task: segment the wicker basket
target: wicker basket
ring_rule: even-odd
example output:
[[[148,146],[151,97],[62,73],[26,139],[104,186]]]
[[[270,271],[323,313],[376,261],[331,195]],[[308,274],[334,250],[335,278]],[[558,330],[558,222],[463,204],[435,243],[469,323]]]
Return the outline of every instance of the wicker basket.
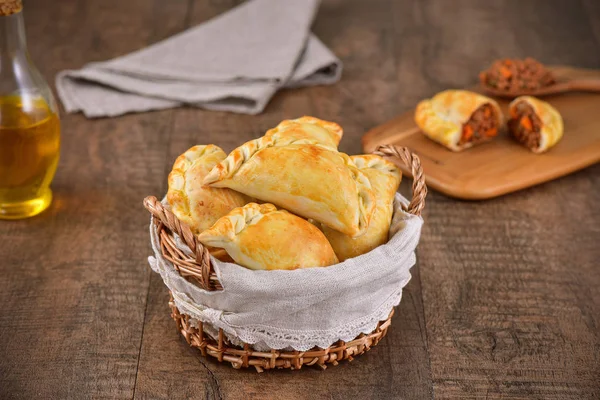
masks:
[[[270,352],[256,351],[249,345],[237,346],[229,342],[223,331],[219,329],[216,339],[205,333],[200,320],[197,327],[191,325],[189,316],[179,312],[172,299],[169,303],[172,312],[171,316],[175,321],[179,330],[190,346],[200,349],[203,356],[211,356],[222,362],[229,362],[235,369],[253,367],[259,372],[270,369],[279,368],[299,369],[304,365],[316,365],[326,370],[326,364],[337,365],[339,360],[348,360],[367,351],[378,343],[386,334],[393,314],[393,309],[386,320],[379,323],[374,331],[368,334],[362,334],[348,342],[338,341],[326,349],[316,348],[306,351],[289,351],[271,350]],[[187,226],[178,220],[172,212],[166,208],[153,195],[144,199],[144,206],[155,217],[161,252],[166,260],[170,261],[181,276],[205,290],[212,291],[222,289],[212,266],[208,250],[198,241]],[[378,146],[374,154],[384,156],[397,164],[403,164],[410,168],[414,179],[412,187],[413,197],[406,211],[419,216],[424,206],[427,191],[419,158],[404,147]],[[177,234],[196,256],[189,256],[178,249],[173,233]]]

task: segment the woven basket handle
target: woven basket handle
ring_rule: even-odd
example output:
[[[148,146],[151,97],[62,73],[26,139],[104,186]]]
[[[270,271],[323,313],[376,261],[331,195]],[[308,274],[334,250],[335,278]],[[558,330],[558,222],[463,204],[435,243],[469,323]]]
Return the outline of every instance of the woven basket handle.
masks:
[[[415,215],[420,216],[425,204],[425,200],[427,193],[427,189],[420,160],[418,156],[405,147],[388,145],[379,145],[373,153],[380,156],[389,158],[397,163],[399,162],[394,159],[397,159],[410,168],[413,177],[412,192],[412,199],[407,208],[407,212]]]
[[[195,265],[191,266],[190,270],[186,271],[188,276],[192,275],[203,289],[210,291],[215,289],[214,283],[210,276],[215,273],[210,260],[210,254],[207,248],[200,243],[187,225],[180,220],[154,196],[148,196],[143,200],[144,207],[161,223],[168,229],[179,236],[195,255]]]

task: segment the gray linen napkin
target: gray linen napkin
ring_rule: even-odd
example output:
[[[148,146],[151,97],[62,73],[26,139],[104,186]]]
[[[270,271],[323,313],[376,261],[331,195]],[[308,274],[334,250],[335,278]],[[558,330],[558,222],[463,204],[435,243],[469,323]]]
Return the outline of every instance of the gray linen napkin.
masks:
[[[61,71],[56,78],[57,91],[68,113],[82,111],[88,117],[118,116],[127,113],[170,108],[188,104],[208,109],[253,114],[260,113],[277,90],[281,88],[334,83],[340,79],[341,63],[319,39],[308,31],[318,7],[318,0],[251,0],[211,20],[148,47],[108,61],[87,64],[82,69]]]

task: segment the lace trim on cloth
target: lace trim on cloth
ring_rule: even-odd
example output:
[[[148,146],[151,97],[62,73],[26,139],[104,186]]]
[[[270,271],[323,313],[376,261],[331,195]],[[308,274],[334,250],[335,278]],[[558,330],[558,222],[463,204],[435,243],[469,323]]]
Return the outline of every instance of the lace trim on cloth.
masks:
[[[244,343],[252,345],[253,349],[257,351],[267,351],[274,349],[288,351],[296,350],[301,351],[306,351],[315,347],[326,348],[340,340],[347,342],[353,340],[361,334],[369,334],[375,330],[379,322],[386,320],[392,309],[400,303],[403,290],[399,290],[395,295],[382,304],[378,311],[374,315],[360,319],[351,324],[332,330],[299,332],[295,330],[289,330],[281,328],[266,328],[262,326],[249,326],[239,329],[234,333],[229,331],[229,326],[225,324],[221,326],[229,342],[242,348]],[[198,320],[203,322],[204,332],[216,340],[218,336],[218,329],[207,320],[202,320],[202,317],[189,309],[186,302],[180,302],[174,297],[176,305],[180,311],[191,316],[190,322],[192,326],[199,328]],[[197,319],[192,315],[198,315]]]

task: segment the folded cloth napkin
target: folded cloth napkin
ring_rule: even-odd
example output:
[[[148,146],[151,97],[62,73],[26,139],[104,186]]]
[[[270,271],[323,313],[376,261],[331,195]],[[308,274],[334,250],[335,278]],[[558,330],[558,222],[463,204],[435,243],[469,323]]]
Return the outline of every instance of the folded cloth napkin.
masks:
[[[341,76],[341,63],[317,37],[310,33],[310,26],[318,6],[318,0],[251,0],[211,20],[141,50],[103,62],[89,63],[79,70],[60,71],[56,79],[57,91],[68,113],[81,111],[88,117],[118,116],[127,113],[170,108],[188,104],[208,109],[253,114],[260,113],[277,90],[283,87],[294,87],[335,83]]]

